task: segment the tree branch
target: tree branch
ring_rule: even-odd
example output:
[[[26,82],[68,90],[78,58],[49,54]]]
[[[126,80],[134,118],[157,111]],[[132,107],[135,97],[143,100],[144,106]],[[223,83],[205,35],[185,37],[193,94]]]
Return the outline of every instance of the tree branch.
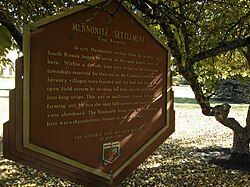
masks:
[[[227,118],[222,121],[221,121],[217,119],[219,118],[215,117],[217,121],[218,121],[225,126],[233,130],[233,131],[237,131],[240,132],[244,131],[244,128],[240,125],[238,121],[237,121],[233,118]]]
[[[182,73],[183,77],[189,82],[191,88],[195,95],[195,98],[197,102],[200,106],[202,110],[202,113],[207,116],[213,116],[213,112],[212,114],[211,109],[209,101],[209,97],[206,97],[203,92],[201,85],[198,81],[197,75],[194,71],[192,66],[190,67],[188,67],[185,72]]]
[[[242,48],[242,52],[245,57],[247,61],[247,63],[250,69],[250,45],[248,45],[246,51],[243,49]]]
[[[181,55],[178,43],[175,37],[174,38],[174,33],[171,31],[170,26],[169,24],[161,23],[160,25],[165,35],[167,36],[168,40],[168,44],[171,50],[172,54],[176,60],[176,63],[177,61],[179,67],[180,67],[182,71],[185,69],[181,68],[182,66],[181,61],[182,63],[182,55]]]
[[[212,109],[212,114],[215,116],[216,120],[225,126],[233,130],[234,131],[244,131],[244,128],[233,118],[228,118],[228,115],[231,107],[230,105],[226,103],[227,104],[218,105],[213,108]]]
[[[237,26],[238,26],[243,23],[244,23],[245,19],[246,21],[247,19],[250,15],[250,11],[249,10],[246,14],[236,21],[237,22],[232,23],[231,27],[227,30],[225,35],[224,40],[225,40],[228,35],[229,35],[232,30],[236,31],[237,30]]]
[[[246,127],[245,127],[250,133],[250,106],[249,104],[248,111],[246,121]]]
[[[194,64],[196,62],[212,57],[217,55],[223,52],[225,52],[241,47],[249,46],[250,44],[250,36],[247,36],[249,37],[233,40],[235,41],[232,41],[220,43],[218,45],[211,49],[209,49],[205,51],[199,53],[193,56],[190,60],[191,63]]]
[[[2,11],[0,11],[0,23],[7,28],[16,42],[18,46],[18,47],[22,52],[22,42],[23,40],[22,35],[12,22],[8,19]]]

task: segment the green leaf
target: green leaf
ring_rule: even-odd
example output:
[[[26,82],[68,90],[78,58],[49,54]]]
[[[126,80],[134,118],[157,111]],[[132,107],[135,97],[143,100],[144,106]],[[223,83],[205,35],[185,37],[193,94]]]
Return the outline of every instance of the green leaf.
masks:
[[[0,46],[4,47],[2,48],[6,48],[10,49],[12,44],[11,39],[11,35],[9,31],[8,32],[7,28],[2,25],[0,25]]]

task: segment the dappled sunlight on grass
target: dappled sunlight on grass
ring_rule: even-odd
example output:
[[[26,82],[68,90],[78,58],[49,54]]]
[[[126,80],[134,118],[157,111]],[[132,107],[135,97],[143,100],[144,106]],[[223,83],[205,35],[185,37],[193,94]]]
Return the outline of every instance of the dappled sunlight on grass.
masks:
[[[245,187],[249,186],[250,176],[249,172],[238,170],[226,169],[212,163],[211,160],[219,158],[226,159],[229,157],[230,152],[230,148],[232,145],[232,131],[218,123],[213,117],[207,117],[202,114],[198,105],[196,104],[191,106],[192,110],[190,110],[190,104],[188,105],[175,105],[176,115],[176,132],[168,139],[143,163],[142,163],[134,173],[124,181],[122,186],[174,186],[172,187],[181,186],[240,186]],[[236,106],[232,110],[232,115],[236,115],[239,121],[245,121],[247,105],[243,105],[238,110]]]

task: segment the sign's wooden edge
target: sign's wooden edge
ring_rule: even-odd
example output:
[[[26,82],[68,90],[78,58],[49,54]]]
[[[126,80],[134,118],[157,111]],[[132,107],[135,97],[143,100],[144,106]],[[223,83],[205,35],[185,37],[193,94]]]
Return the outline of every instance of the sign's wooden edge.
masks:
[[[25,130],[29,128],[30,118],[30,30],[28,26],[26,26],[24,27],[23,36],[23,49],[24,59],[23,78],[23,142],[24,146],[28,144],[29,136],[29,130]]]
[[[5,122],[3,125],[3,157],[6,158],[13,160],[15,159],[15,156],[12,155],[15,155],[15,147],[13,146],[14,142],[15,141],[13,132],[15,132],[15,128],[14,130],[13,125],[15,118],[15,110],[12,109],[15,107],[14,101],[15,95],[15,90],[10,90],[9,95],[9,106],[10,110],[9,121]],[[13,114],[12,112],[13,110]]]

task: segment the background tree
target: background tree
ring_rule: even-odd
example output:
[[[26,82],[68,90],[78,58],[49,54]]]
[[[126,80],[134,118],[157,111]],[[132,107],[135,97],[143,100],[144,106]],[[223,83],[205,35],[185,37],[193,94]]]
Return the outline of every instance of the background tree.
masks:
[[[234,134],[234,141],[232,151],[232,158],[245,157],[249,154],[250,128],[250,111],[248,112],[246,125],[242,126],[234,119],[228,117],[230,107],[229,103],[212,107],[209,101],[211,97],[213,86],[208,86],[216,83],[219,75],[216,64],[230,54],[226,52],[231,51],[235,58],[238,54],[242,60],[243,55],[249,65],[250,25],[250,2],[247,0],[232,0],[230,1],[218,0],[123,0],[119,2],[125,2],[156,31],[165,39],[170,48],[176,64],[177,70],[189,83],[195,95],[196,100],[201,107],[203,114],[207,116],[214,116],[220,123],[233,130]],[[39,1],[34,1],[4,0],[0,2],[0,24],[8,30],[12,37],[12,45],[22,50],[22,29],[24,24],[43,18],[84,2],[79,0]],[[248,68],[243,68],[246,73]]]
[[[13,37],[12,44],[22,51],[22,31],[23,25],[55,14],[62,11],[70,8],[76,5],[80,2],[84,2],[85,1],[75,0],[56,0],[58,1],[40,0],[37,1],[35,0],[24,1],[20,0],[2,0],[0,3],[0,22],[1,26],[3,26],[7,29],[8,29],[12,36]],[[0,29],[0,33],[2,36],[2,33]]]

